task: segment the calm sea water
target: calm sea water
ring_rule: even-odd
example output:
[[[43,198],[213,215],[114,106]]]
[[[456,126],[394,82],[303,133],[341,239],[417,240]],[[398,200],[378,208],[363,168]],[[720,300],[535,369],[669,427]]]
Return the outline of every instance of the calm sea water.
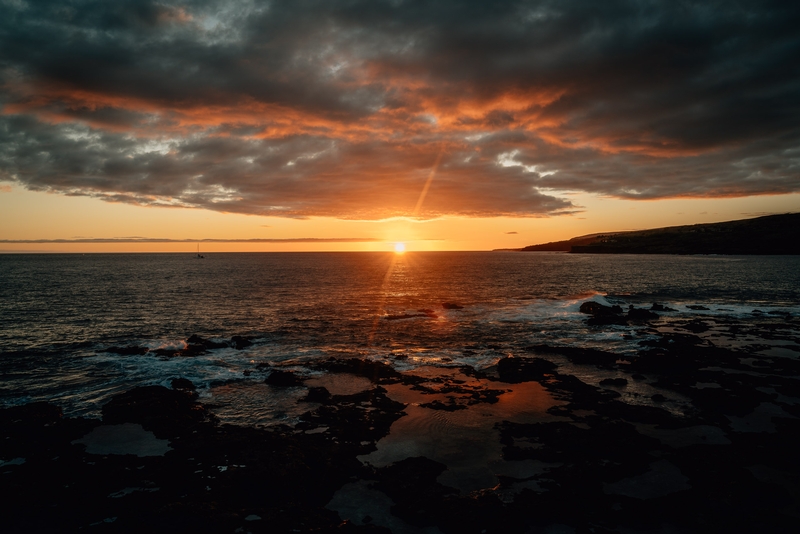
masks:
[[[754,309],[800,313],[800,257],[642,256],[575,255],[554,253],[296,253],[210,254],[201,260],[187,254],[0,255],[0,405],[48,399],[63,406],[66,413],[96,415],[100,406],[112,395],[136,385],[165,384],[177,376],[188,378],[233,421],[246,424],[274,418],[282,399],[262,386],[264,374],[245,374],[261,362],[292,364],[323,357],[353,355],[388,361],[402,370],[424,365],[486,367],[532,343],[586,346],[622,352],[635,351],[646,332],[635,327],[588,328],[577,307],[586,300],[640,306],[658,302],[679,309],[678,314],[698,314],[685,306],[703,304],[711,315],[748,316]],[[196,357],[123,356],[104,351],[110,347],[181,348],[192,333],[217,341],[244,334],[255,343],[243,351],[224,347]],[[444,309],[442,303],[457,303],[463,309]]]

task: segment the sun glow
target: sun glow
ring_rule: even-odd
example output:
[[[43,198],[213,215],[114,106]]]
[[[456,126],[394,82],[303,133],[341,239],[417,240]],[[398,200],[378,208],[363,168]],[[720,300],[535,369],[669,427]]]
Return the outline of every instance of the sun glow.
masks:
[[[399,242],[394,244],[394,249],[395,253],[400,254],[404,253],[406,249],[405,243]]]

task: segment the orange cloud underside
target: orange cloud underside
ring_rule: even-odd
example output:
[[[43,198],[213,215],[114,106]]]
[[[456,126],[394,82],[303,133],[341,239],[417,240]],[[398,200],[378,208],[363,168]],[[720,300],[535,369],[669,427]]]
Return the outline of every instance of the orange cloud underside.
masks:
[[[565,126],[569,118],[549,112],[548,107],[569,93],[567,88],[515,89],[487,96],[465,93],[456,87],[435,87],[411,76],[394,75],[389,79],[364,78],[355,83],[345,84],[345,88],[353,90],[376,83],[389,84],[402,100],[403,106],[380,108],[366,117],[346,118],[334,114],[260,101],[250,97],[230,95],[231,104],[205,104],[151,100],[141,97],[81,89],[53,83],[9,83],[6,88],[13,97],[2,109],[3,114],[31,114],[48,123],[83,122],[95,128],[117,132],[129,132],[141,138],[188,135],[202,131],[207,135],[230,136],[230,128],[248,127],[256,131],[246,134],[236,134],[239,138],[276,139],[303,134],[321,136],[353,142],[376,141],[393,141],[436,137],[439,141],[460,144],[466,135],[495,131],[499,128],[529,133],[557,147],[568,148],[586,147],[613,154],[624,152],[661,157],[697,155],[700,151],[656,138],[643,142],[641,136],[637,138],[611,134],[599,128],[581,130]],[[120,124],[94,117],[92,113],[104,109],[120,110],[148,118],[137,123]],[[503,114],[507,121],[499,127],[491,121],[494,114]],[[75,110],[87,113],[76,119]]]

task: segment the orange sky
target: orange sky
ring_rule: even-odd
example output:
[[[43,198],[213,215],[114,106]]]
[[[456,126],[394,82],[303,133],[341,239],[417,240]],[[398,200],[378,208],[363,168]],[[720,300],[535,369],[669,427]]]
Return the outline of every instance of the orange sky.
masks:
[[[0,242],[0,252],[195,252],[197,239],[237,239],[358,238],[371,240],[363,242],[330,242],[202,243],[202,252],[251,251],[391,251],[396,242],[405,242],[409,251],[448,250],[490,250],[496,248],[513,248],[603,231],[633,230],[653,227],[732,220],[776,212],[800,211],[800,195],[765,196],[746,198],[644,201],[620,200],[576,194],[577,201],[586,207],[584,212],[569,216],[534,218],[485,218],[447,217],[424,221],[397,219],[382,221],[354,221],[329,218],[291,219],[229,214],[199,209],[142,207],[82,197],[66,197],[59,194],[30,192],[16,186],[0,190],[0,240],[15,240],[148,237],[191,241],[176,243],[16,243]]]

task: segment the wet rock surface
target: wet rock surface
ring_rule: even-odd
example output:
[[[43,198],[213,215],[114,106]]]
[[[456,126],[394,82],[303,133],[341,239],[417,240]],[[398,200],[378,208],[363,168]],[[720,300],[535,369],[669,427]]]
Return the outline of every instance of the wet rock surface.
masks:
[[[3,532],[75,532],[89,528],[105,532],[235,532],[245,532],[383,532],[379,527],[353,525],[324,507],[335,490],[365,469],[354,456],[365,447],[357,440],[369,439],[362,431],[352,430],[354,419],[327,415],[324,410],[315,412],[314,420],[346,434],[351,440],[339,440],[335,431],[328,434],[308,434],[287,428],[268,430],[220,425],[193,396],[185,392],[154,386],[135,389],[114,398],[103,409],[103,421],[63,417],[56,406],[40,403],[0,410],[2,433],[1,457],[25,458],[19,465],[3,465],[1,473],[3,482],[0,496],[10,513],[4,516]],[[79,441],[97,428],[113,423],[133,423],[169,442],[171,449],[161,456],[138,456],[130,454],[90,454]],[[391,405],[393,417],[400,417],[396,405]],[[355,399],[343,399],[342,410]],[[381,428],[384,433],[391,422],[385,421]],[[375,424],[379,416],[373,416],[369,422]]]
[[[112,346],[104,349],[105,352],[126,356],[136,356],[148,354],[163,357],[193,357],[205,354],[210,350],[225,348],[233,348],[237,350],[242,350],[252,345],[252,341],[248,337],[237,335],[232,336],[229,341],[216,341],[204,338],[195,334],[191,334],[185,341],[184,345],[179,348],[152,348],[141,346]]]
[[[309,381],[306,372],[262,365],[279,389],[300,388],[299,405],[307,409],[295,424],[260,428],[220,424],[211,407],[202,405],[190,381],[176,378],[170,389],[159,386],[139,387],[115,396],[102,409],[103,420],[64,417],[57,405],[36,403],[0,410],[0,498],[4,504],[3,532],[390,532],[488,533],[493,532],[794,532],[800,519],[800,325],[795,317],[762,314],[749,321],[699,316],[651,319],[638,326],[642,339],[636,354],[555,345],[522,346],[482,372],[454,367],[441,374],[402,373],[385,363],[364,358],[332,358],[304,364],[308,372],[355,376],[366,385],[343,395]],[[414,409],[445,417],[504,408],[528,384],[544,389],[555,401],[540,420],[498,419],[487,439],[496,439],[495,486],[467,492],[447,485],[448,464],[410,452],[405,458],[377,468],[361,460]],[[91,453],[89,447],[99,436],[111,433],[144,437],[161,447],[156,454]],[[404,388],[421,399],[414,407],[390,397],[391,388]],[[591,309],[592,318],[620,318],[630,325],[622,310]],[[617,322],[590,325],[616,333]],[[372,502],[362,506],[350,497],[358,495]]]
[[[524,381],[543,379],[548,374],[553,374],[558,366],[547,360],[538,358],[505,357],[497,362],[497,371],[501,380],[508,383],[518,383]]]
[[[632,305],[629,306],[627,313],[623,314],[623,309],[620,305],[607,306],[594,301],[587,301],[580,305],[579,312],[591,315],[587,322],[588,326],[608,326],[612,325],[623,326],[633,323],[642,323],[658,319],[659,315],[654,311],[676,311],[659,304],[654,303],[650,309],[640,308],[636,308]]]
[[[266,383],[272,386],[281,387],[294,387],[303,385],[303,380],[295,372],[277,369],[271,372],[265,380]]]

